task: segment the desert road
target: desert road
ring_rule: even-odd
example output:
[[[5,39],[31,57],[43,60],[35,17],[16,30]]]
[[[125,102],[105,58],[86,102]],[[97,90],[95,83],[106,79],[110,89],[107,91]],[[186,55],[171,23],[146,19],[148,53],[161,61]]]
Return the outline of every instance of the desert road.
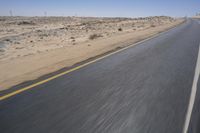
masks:
[[[77,70],[64,75],[45,83],[41,84],[21,93],[0,101],[0,133],[182,133],[187,120],[189,123],[188,132],[193,133],[199,133],[200,115],[200,95],[198,83],[199,72],[196,74],[200,40],[200,20],[196,20],[188,19],[186,22],[166,32],[162,33],[158,36],[122,51],[116,53],[97,61]],[[196,89],[196,95],[192,110],[192,115],[187,118],[192,89]],[[195,87],[194,79],[197,82]]]

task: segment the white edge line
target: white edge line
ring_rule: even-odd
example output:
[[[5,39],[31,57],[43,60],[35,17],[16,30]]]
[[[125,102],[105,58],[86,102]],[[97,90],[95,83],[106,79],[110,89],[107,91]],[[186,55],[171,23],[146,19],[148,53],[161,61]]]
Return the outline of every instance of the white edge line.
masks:
[[[188,133],[188,130],[190,122],[193,109],[193,108],[195,101],[196,94],[197,90],[197,85],[199,77],[200,71],[200,52],[199,54],[200,50],[200,45],[199,47],[198,56],[196,65],[194,77],[191,91],[189,103],[187,111],[184,125],[183,130],[183,132],[181,133]]]

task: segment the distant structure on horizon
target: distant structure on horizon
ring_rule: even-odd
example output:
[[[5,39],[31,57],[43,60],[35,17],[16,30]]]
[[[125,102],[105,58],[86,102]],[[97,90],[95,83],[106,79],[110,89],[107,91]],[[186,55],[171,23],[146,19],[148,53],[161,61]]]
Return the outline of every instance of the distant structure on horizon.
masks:
[[[47,16],[47,12],[45,10],[44,15],[46,18]]]
[[[12,18],[13,14],[12,10],[9,11],[9,12],[9,13]]]

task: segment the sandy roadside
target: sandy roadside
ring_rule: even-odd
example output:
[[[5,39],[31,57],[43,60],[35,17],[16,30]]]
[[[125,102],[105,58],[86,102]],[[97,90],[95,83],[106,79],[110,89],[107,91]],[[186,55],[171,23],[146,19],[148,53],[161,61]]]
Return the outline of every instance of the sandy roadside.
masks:
[[[190,18],[196,19],[200,19],[200,16],[194,16]]]
[[[64,67],[72,66],[74,64],[85,60],[92,57],[102,54],[106,52],[117,48],[118,47],[124,47],[130,44],[130,43],[134,43],[140,40],[150,37],[155,34],[164,31],[177,25],[183,22],[183,20],[180,20],[173,23],[150,28],[136,32],[132,32],[120,34],[113,36],[105,38],[99,38],[95,40],[89,40],[83,43],[81,43],[72,47],[65,47],[46,52],[40,53],[33,55],[16,58],[10,60],[0,61],[0,74],[1,72],[0,81],[0,86],[1,84],[0,91],[1,91],[25,81],[30,80],[36,79],[41,76],[58,70]]]

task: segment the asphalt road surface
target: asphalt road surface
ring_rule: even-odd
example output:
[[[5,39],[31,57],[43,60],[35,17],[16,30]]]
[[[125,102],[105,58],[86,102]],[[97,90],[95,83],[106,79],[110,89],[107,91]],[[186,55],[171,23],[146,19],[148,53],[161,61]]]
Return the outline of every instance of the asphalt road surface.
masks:
[[[182,133],[191,92],[199,48],[200,38],[200,25],[199,20],[193,20],[189,19],[187,22],[162,34],[157,37],[98,61],[80,69],[33,88],[29,90],[4,100],[0,101],[0,133]],[[189,132],[200,132],[198,128],[200,115],[199,114],[199,108],[195,105],[200,105],[199,98],[200,94],[198,91],[190,125]]]

